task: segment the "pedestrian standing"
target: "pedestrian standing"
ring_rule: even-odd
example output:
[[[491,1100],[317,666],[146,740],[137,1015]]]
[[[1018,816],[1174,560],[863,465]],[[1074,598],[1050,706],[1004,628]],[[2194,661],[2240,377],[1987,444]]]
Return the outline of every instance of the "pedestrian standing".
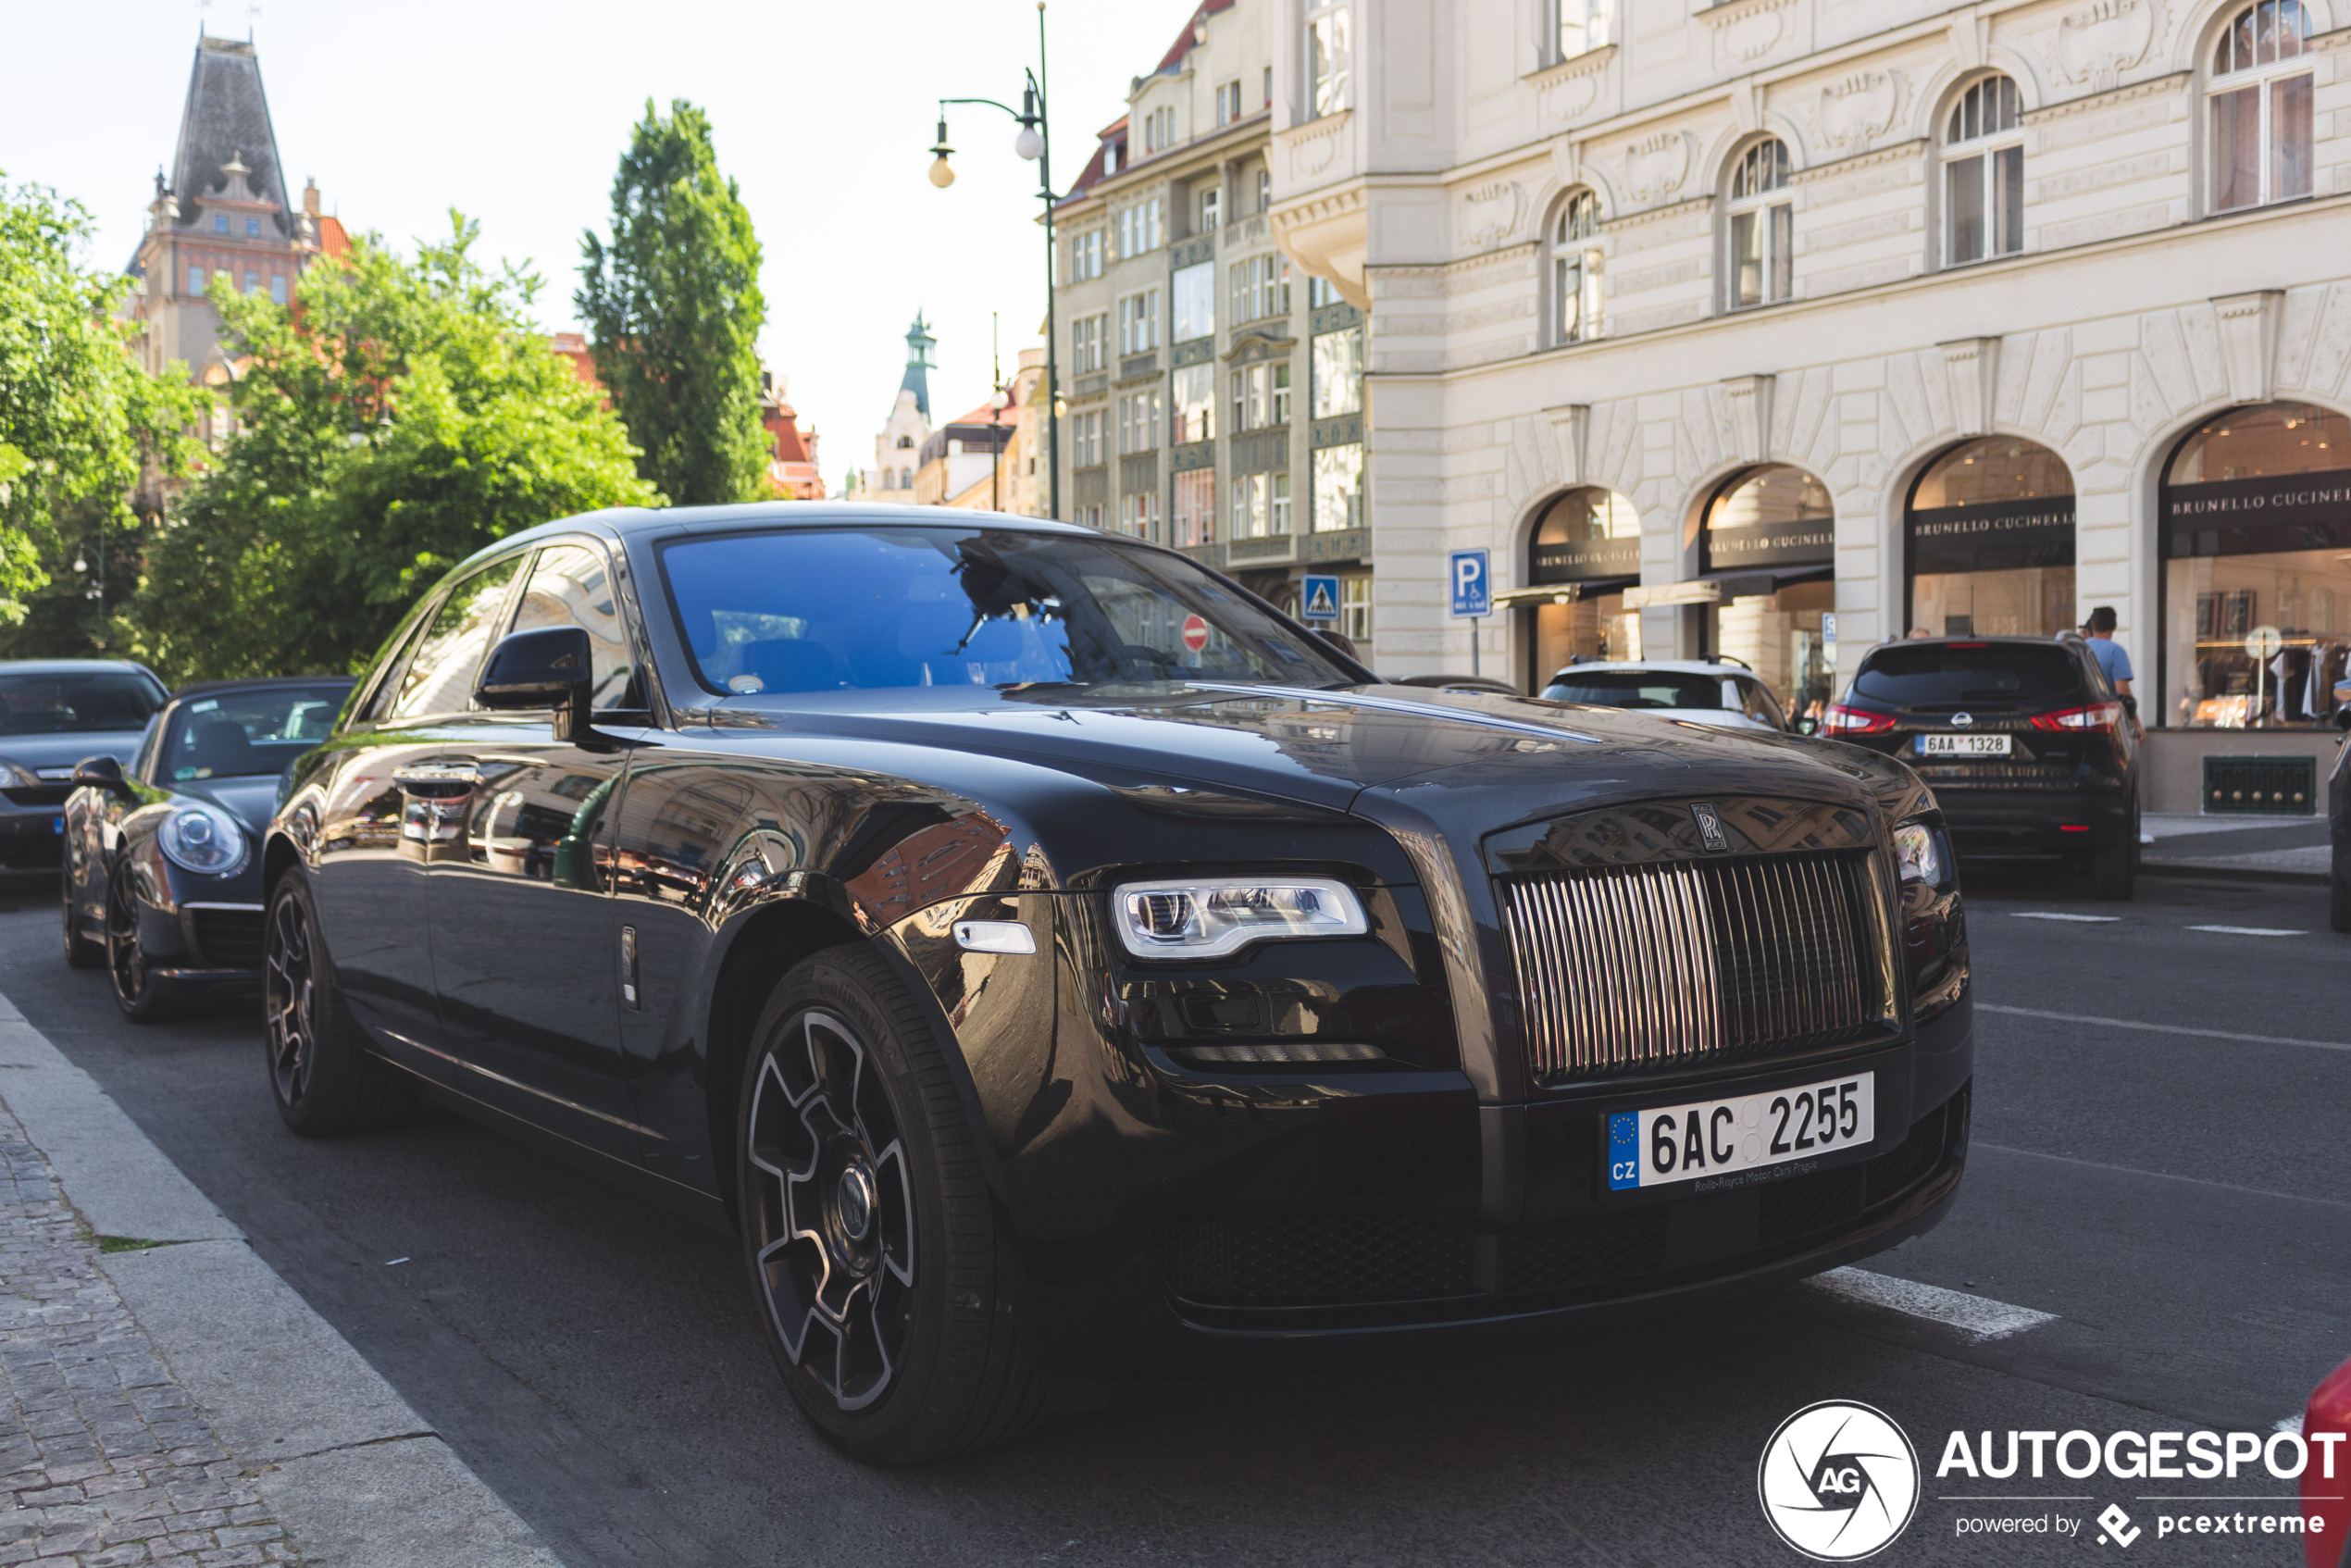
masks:
[[[2088,649],[2119,695],[2129,698],[2133,693],[2133,670],[2128,653],[2112,637],[2119,622],[2117,613],[2111,606],[2099,606],[2093,609],[2084,629]]]

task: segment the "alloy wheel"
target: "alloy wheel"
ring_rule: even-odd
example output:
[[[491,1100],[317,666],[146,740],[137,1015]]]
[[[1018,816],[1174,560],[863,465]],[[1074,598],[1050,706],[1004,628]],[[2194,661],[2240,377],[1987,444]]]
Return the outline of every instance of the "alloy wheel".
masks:
[[[904,1361],[913,1305],[914,1216],[913,1185],[898,1127],[876,1058],[849,1025],[832,1014],[810,1008],[793,1017],[760,1066],[749,1118],[748,1159],[757,1174],[746,1218],[755,1226],[756,1263],[765,1299],[788,1358],[824,1388],[843,1412],[865,1409],[885,1395]]]
[[[265,1015],[273,1080],[281,1101],[297,1105],[308,1091],[317,1052],[314,1023],[315,977],[311,947],[303,911],[295,898],[280,898],[271,912],[265,938]]]
[[[106,948],[108,966],[117,994],[125,1006],[135,1008],[147,999],[152,984],[138,931],[137,914],[127,875],[118,874],[108,881],[106,908]]]

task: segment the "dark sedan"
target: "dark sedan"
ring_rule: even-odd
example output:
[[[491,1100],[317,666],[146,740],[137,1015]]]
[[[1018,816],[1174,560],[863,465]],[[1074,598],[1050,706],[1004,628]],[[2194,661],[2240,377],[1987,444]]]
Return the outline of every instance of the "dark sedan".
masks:
[[[165,1016],[194,989],[213,983],[258,979],[263,893],[258,844],[289,764],[329,734],[353,683],[348,678],[295,678],[205,683],[181,689],[156,714],[125,767],[109,755],[87,758],[74,774],[75,788],[65,803],[64,936],[67,960],[77,967],[107,966],[120,1010],[136,1022]]]
[[[1959,1185],[1968,1142],[1972,1022],[1960,898],[1934,798],[1900,761],[1780,738],[1695,733],[1608,709],[1389,685],[1243,589],[1176,553],[1071,526],[925,509],[801,504],[580,516],[509,539],[460,566],[397,629],[330,740],[302,761],[265,845],[267,1075],[289,1126],[322,1135],[383,1123],[425,1093],[737,1233],[770,1347],[793,1396],[825,1436],[861,1459],[913,1462],[1007,1437],[1057,1399],[1109,1379],[1298,1366],[1507,1339],[1756,1289],[1873,1254],[1938,1224]]]
[[[150,718],[165,700],[164,683],[143,666],[119,660],[0,661],[0,866],[31,868],[58,865],[63,843],[64,810],[75,767],[86,756],[104,754],[123,762],[132,754]]]

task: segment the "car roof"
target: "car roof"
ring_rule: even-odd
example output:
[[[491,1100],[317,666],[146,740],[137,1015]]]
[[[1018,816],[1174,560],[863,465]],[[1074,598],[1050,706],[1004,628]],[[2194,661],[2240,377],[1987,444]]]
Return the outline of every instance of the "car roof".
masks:
[[[1101,530],[1060,521],[977,510],[875,503],[819,502],[762,502],[738,504],[664,508],[612,508],[553,520],[506,537],[475,554],[471,560],[566,534],[597,532],[620,540],[662,533],[713,533],[753,529],[899,528],[969,529],[982,527],[1095,538],[1106,537]]]
[[[355,684],[356,678],[346,675],[334,676],[322,675],[239,678],[191,683],[173,691],[170,700],[174,702],[215,692],[263,690],[304,686],[338,685],[347,690]]]
[[[0,660],[0,674],[23,674],[52,675],[125,672],[152,676],[153,672],[134,661],[85,659]]]
[[[1589,660],[1561,667],[1551,678],[1553,681],[1575,672],[1589,671],[1621,671],[1637,673],[1652,671],[1702,674],[1729,677],[1748,676],[1752,678],[1752,671],[1726,662],[1682,660],[1605,661]]]
[[[1881,652],[1918,647],[1972,646],[1989,645],[2049,647],[2067,649],[2086,646],[2079,636],[2033,636],[2011,634],[1984,634],[1980,635],[1942,635],[1916,638],[1890,639],[1873,645],[1865,655],[1865,660]]]

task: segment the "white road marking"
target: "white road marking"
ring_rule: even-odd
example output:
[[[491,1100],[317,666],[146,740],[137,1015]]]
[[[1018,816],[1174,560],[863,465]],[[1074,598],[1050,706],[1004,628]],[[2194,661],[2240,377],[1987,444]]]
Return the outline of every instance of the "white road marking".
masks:
[[[2351,1043],[2318,1040],[2208,1029],[1978,1002],[1975,1007],[1979,1012],[2031,1017],[2046,1020],[2254,1043],[2294,1046],[2351,1052]]]
[[[2306,930],[2254,927],[2222,925],[2200,925],[2184,927],[2191,931],[2272,938],[2292,937],[2308,934]]]
[[[2013,917],[2076,923],[2119,923],[2121,917],[2056,912],[2012,912]]]
[[[1844,1299],[1946,1324],[1980,1342],[2006,1338],[2055,1320],[2058,1315],[1965,1293],[1846,1266],[1812,1278],[1812,1285]]]

